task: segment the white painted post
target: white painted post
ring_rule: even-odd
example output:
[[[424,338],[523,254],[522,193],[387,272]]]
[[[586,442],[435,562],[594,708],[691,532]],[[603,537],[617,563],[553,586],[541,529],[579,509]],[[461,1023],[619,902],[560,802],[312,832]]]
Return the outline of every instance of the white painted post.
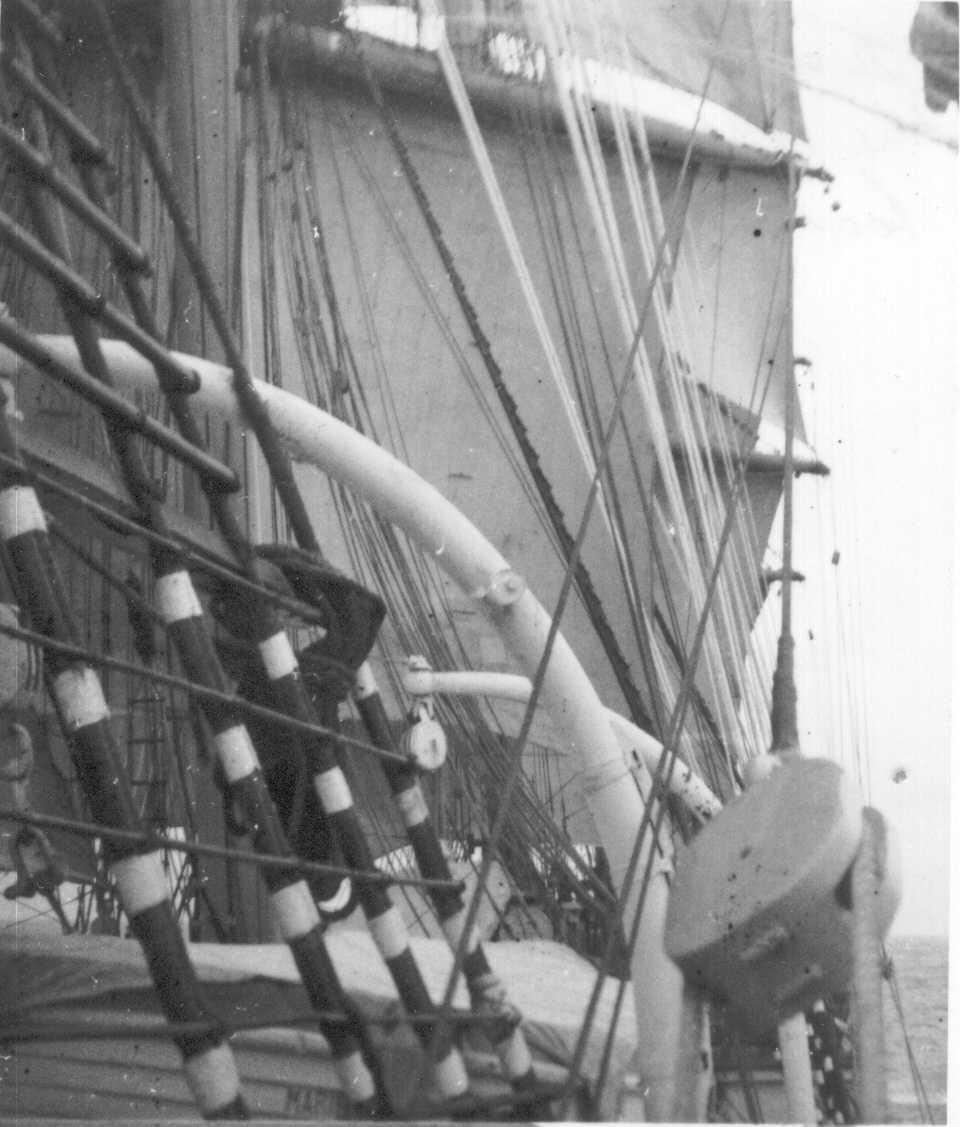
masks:
[[[862,1119],[866,1123],[884,1123],[887,1117],[884,1028],[882,1001],[882,966],[881,927],[878,910],[881,898],[880,871],[877,842],[876,812],[868,808],[864,812],[862,837],[852,873],[854,1037],[856,1063],[855,1092]]]

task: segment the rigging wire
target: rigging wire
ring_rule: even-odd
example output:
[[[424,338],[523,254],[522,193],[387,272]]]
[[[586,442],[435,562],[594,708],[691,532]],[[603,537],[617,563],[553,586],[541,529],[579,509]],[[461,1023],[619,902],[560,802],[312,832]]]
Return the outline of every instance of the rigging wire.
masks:
[[[156,547],[180,553],[190,566],[212,577],[233,585],[281,609],[292,613],[309,624],[318,624],[326,620],[321,612],[312,606],[261,583],[252,581],[229,567],[217,553],[174,529],[167,535],[160,534],[127,517],[118,509],[100,503],[32,465],[29,473],[35,483],[82,507],[98,518],[107,528],[134,535]],[[14,458],[0,452],[0,466],[13,469],[21,468]]]
[[[353,157],[394,236],[417,281],[421,294],[434,311],[435,322],[443,330],[463,372],[472,380],[470,369],[438,308],[431,288],[417,268],[415,259],[403,233],[361,154],[348,132],[348,143]],[[378,372],[382,366],[375,322],[366,299],[366,291],[360,280],[362,273],[357,262],[355,241],[352,237],[348,239],[370,339],[378,344],[374,351]],[[427,573],[422,564],[419,553],[413,553],[410,558],[422,579],[427,580],[426,586],[435,592],[452,626],[446,598],[436,578],[437,570],[434,564]],[[503,439],[486,403],[478,392],[474,382],[475,396],[490,421],[505,457],[517,466],[516,456]],[[341,199],[343,219],[349,229],[351,208],[347,206],[343,181],[335,154],[335,145],[328,148],[333,155],[333,166]],[[350,368],[351,386],[356,386],[363,397],[363,387],[344,331],[339,328],[338,335],[343,341]],[[335,327],[340,325],[340,317],[332,283],[325,273],[324,285],[331,308]],[[367,407],[365,422],[355,413],[350,420],[353,425],[379,438]],[[396,419],[396,410],[388,382],[382,372],[380,384],[391,405],[387,417]],[[314,217],[314,231],[323,239],[319,216]],[[531,489],[521,474],[517,478],[526,489]],[[315,174],[310,178],[316,189],[318,183]],[[396,440],[403,451],[402,434]],[[305,146],[309,157],[312,150],[308,142]],[[313,191],[314,199],[320,193]]]
[[[893,959],[885,951],[884,974],[896,1012],[906,1052],[911,1079],[917,1101],[922,1117],[922,1122],[933,1123],[935,1120],[921,1069],[917,1060],[908,1028]]]
[[[552,192],[548,189],[544,194],[550,207],[552,222],[550,230],[555,242],[570,306],[569,318],[559,317],[565,340],[569,340],[568,319],[574,327],[583,370],[580,374],[573,352],[568,348],[568,358],[595,458],[596,444],[602,432],[596,388],[592,379],[567,260],[562,243],[562,231]],[[628,597],[627,610],[639,653],[653,716],[633,720],[655,735],[661,735],[663,723],[649,643],[649,630],[642,602]],[[571,222],[589,297],[611,385],[615,386],[615,377],[598,310],[596,295],[588,275],[585,253],[578,236],[576,222]],[[629,543],[623,503],[613,472],[610,466],[603,480],[611,509],[610,517],[624,545]],[[625,591],[640,591],[637,574],[628,553],[616,553],[616,561]],[[625,416],[620,416],[627,447],[627,453],[633,467],[642,508],[649,525],[648,506]],[[541,231],[541,241],[546,242],[544,235],[547,225],[541,217],[537,204],[525,146],[521,144],[521,154],[536,218]],[[563,168],[555,153],[555,180],[563,186],[564,199],[570,212],[572,208]],[[543,149],[545,131],[540,121],[537,138]],[[549,271],[555,294],[557,290],[556,269]]]
[[[604,173],[595,120],[584,91],[590,79],[581,71],[563,37],[563,26],[554,27],[544,18],[544,34],[548,58],[553,59],[552,70],[557,78],[556,89],[564,110],[568,132],[581,168],[581,180],[589,188],[588,197],[594,217],[594,224],[606,256],[620,318],[628,338],[635,318],[621,239],[619,235],[609,185]],[[692,539],[684,500],[680,493],[646,350],[641,347],[637,371],[650,429],[671,513],[669,525],[673,529],[678,562],[696,598],[701,598],[700,562]],[[722,699],[729,695],[726,676],[717,677],[719,653],[711,635],[707,645],[714,653],[706,669]],[[665,324],[659,287],[654,290],[655,323],[663,330]],[[672,369],[672,351],[664,349],[668,372]],[[675,407],[683,403],[674,395]],[[629,153],[621,142],[621,154]],[[632,212],[639,215],[636,205]]]
[[[364,76],[442,263],[510,426],[515,442],[520,446],[528,473],[533,479],[540,503],[546,511],[554,541],[558,543],[561,562],[570,551],[571,537],[549,481],[541,468],[539,457],[528,437],[527,429],[520,417],[516,401],[506,387],[501,367],[494,358],[491,345],[481,326],[474,307],[468,296],[461,276],[423,190],[421,182],[373,74],[355,41]],[[633,719],[643,727],[650,727],[650,721],[608,618],[585,565],[581,559],[576,574],[577,591],[606,652]],[[504,232],[526,293],[527,268],[519,265],[515,257],[521,253],[517,236]],[[478,148],[483,141],[468,127],[475,159],[480,160],[482,171],[487,165]],[[495,209],[502,225],[506,206],[497,189],[487,182],[488,193],[497,191]],[[589,434],[584,432],[583,441],[591,458]]]
[[[624,396],[629,386],[635,357],[641,346],[645,318],[640,318],[635,332],[611,420],[604,434],[600,449],[601,459],[594,476],[579,527],[572,557],[567,569],[532,686],[532,690],[516,745],[517,750],[503,792],[500,806],[491,834],[491,850],[485,855],[478,888],[485,884],[490,862],[490,853],[506,821],[510,800],[520,772],[521,751],[529,734],[534,711],[558,630],[562,610],[572,588],[574,563],[585,537],[593,504],[597,497],[600,479],[609,459],[612,438],[615,433]],[[462,942],[457,949],[445,996],[448,1005],[465,948]],[[471,902],[465,927],[469,929],[480,902],[475,894]],[[669,760],[671,770],[677,754],[666,751],[670,744],[665,744],[662,761],[665,766]],[[646,880],[639,900],[635,919],[638,927],[642,911]],[[645,816],[637,837],[641,839],[646,830],[649,816],[645,808]],[[666,805],[662,803],[654,833],[658,831],[666,810]],[[655,850],[650,850],[646,876],[649,880]],[[694,135],[692,132],[683,168],[688,165]],[[698,639],[702,639],[707,619],[706,610],[701,621],[704,629],[698,629]],[[628,886],[621,895],[621,904],[625,906],[630,890]],[[720,552],[713,577],[718,575],[723,556]],[[731,519],[736,506],[730,505],[729,512]],[[685,693],[678,704],[678,712],[685,699]],[[652,292],[652,282],[648,287],[648,297]],[[732,528],[733,520],[728,519],[728,528]],[[639,857],[639,844],[635,851]]]
[[[665,585],[668,598],[668,602],[672,602],[672,600],[669,600],[669,585]],[[641,499],[643,495],[642,488],[641,488]],[[650,167],[650,163],[648,160],[648,167]],[[656,548],[656,541],[654,541],[655,546]]]
[[[639,445],[632,437],[626,415],[622,414],[620,419],[627,453],[646,528],[650,532],[649,541],[653,560],[662,578],[666,605],[677,630],[677,609],[666,575],[659,539],[654,534],[654,523],[652,515],[652,492],[644,485],[636,451]],[[547,173],[547,179],[560,185],[567,211],[571,218],[570,227],[580,260],[585,265],[586,257],[578,223],[573,220],[573,205],[556,147],[551,145],[551,154],[554,158],[553,171]],[[653,691],[656,684],[645,624],[634,619],[633,625],[644,666],[646,679],[655,708],[659,708],[658,695]],[[611,358],[606,342],[597,301],[596,287],[588,282],[586,289],[603,351],[606,369],[612,389],[616,389],[616,380]],[[592,424],[596,433],[601,434],[601,428],[592,381],[587,380],[587,391],[590,395]],[[689,202],[689,196],[680,203],[680,189],[683,184],[678,184],[673,206],[674,218],[684,213]],[[609,474],[611,494],[616,500],[617,493],[615,481]],[[536,132],[542,149],[545,130],[542,126]],[[552,193],[547,192],[546,196],[554,214]],[[555,218],[558,239],[560,238],[559,219]],[[618,519],[623,526],[623,517],[618,514]]]
[[[375,529],[379,527],[386,534],[387,530],[383,529],[382,523],[375,519],[367,522],[366,518],[362,518],[362,521],[366,526],[368,530],[365,535],[369,541],[370,529]],[[404,598],[408,597],[408,592],[412,590],[408,580],[405,582],[405,587],[400,590]],[[383,590],[389,589],[385,584],[384,577],[381,575],[377,585]],[[354,550],[352,557],[354,561],[355,567],[359,569],[358,558]],[[424,611],[420,611],[420,621],[426,621],[426,616]],[[482,739],[481,744],[489,747],[489,739]],[[415,649],[425,650],[428,647],[425,645],[417,645]],[[559,847],[563,845],[562,841],[554,841],[554,847]],[[353,543],[357,543],[356,537],[348,535],[348,537]],[[541,819],[541,833],[547,824]],[[309,156],[309,142],[305,146]],[[335,498],[338,493],[343,493],[335,489],[334,494]],[[364,512],[361,506],[358,510],[359,513]],[[342,513],[341,514],[341,524],[344,524]],[[392,600],[394,604],[394,608],[396,611],[396,601]],[[419,556],[415,556],[413,560],[419,560]],[[408,652],[411,652],[411,648],[408,643]],[[476,726],[476,717],[472,722]],[[392,534],[394,540],[396,539],[395,534]],[[348,533],[350,532],[349,526],[347,526]],[[355,513],[355,518],[360,519],[357,516]],[[460,725],[463,726],[462,720]]]
[[[350,866],[309,860],[290,854],[276,854],[185,840],[168,834],[125,830],[106,825],[0,805],[0,818],[42,828],[57,829],[87,837],[148,846],[152,848],[202,857],[229,859],[266,869],[278,869],[304,874],[349,876],[358,883],[389,885],[393,883],[422,888],[435,888],[447,891],[463,891],[463,882],[404,875],[378,869],[360,870]]]
[[[715,382],[718,350],[718,334],[721,318],[719,303],[724,281],[723,270],[726,259],[727,238],[724,233],[730,208],[730,180],[735,173],[729,173],[719,180],[721,221],[723,225],[719,240],[719,252],[717,261],[712,320],[712,337],[709,353],[709,385]],[[782,331],[782,314],[771,351],[767,351],[778,287],[772,285],[754,373],[754,383],[746,406],[759,418],[763,415],[773,372],[768,369],[766,379],[760,381],[765,356],[776,355]],[[744,546],[747,553],[759,554],[752,508],[747,504],[744,511]],[[780,230],[777,242],[778,249],[773,271],[775,278],[783,277],[783,258],[789,235],[789,223]],[[682,254],[693,259],[695,274],[702,274],[696,240],[686,240],[681,244]],[[719,399],[714,399],[711,404],[716,431],[722,434],[721,404]],[[725,472],[730,474],[730,459],[728,447],[724,446],[721,450]],[[764,690],[769,681],[769,668],[761,674],[760,688]],[[763,725],[768,722],[768,709],[761,707],[759,717]],[[747,615],[744,636],[749,632],[749,625],[752,615]],[[747,696],[749,700],[757,697],[755,692]],[[757,579],[755,578],[751,589],[756,590]],[[761,738],[761,746],[765,746],[766,740]],[[760,656],[767,651],[760,649]]]
[[[403,230],[354,139],[351,131],[347,135],[351,155],[396,243],[416,283],[420,295],[430,309],[434,324],[440,329],[461,373],[472,390],[475,402],[483,413],[504,458],[511,466],[516,480],[525,492],[532,509],[548,536],[553,537],[553,533],[534,490],[521,469],[521,463],[502,426],[483,395],[472,368],[441,309],[433,287],[420,266]],[[371,341],[378,342],[376,322],[366,298],[366,288],[358,283],[368,333]],[[341,214],[349,228],[351,208],[347,204],[344,185],[336,159],[334,165],[341,202]],[[391,396],[391,410],[388,418],[396,419],[396,409],[392,404],[391,384],[384,371],[380,382]],[[349,241],[358,282],[362,275],[357,258],[355,240],[351,237]],[[396,448],[405,453],[405,446],[397,419]],[[380,358],[381,350],[378,343],[374,354]]]
[[[849,760],[852,756],[854,771],[869,803],[872,781],[869,769],[869,750],[868,733],[869,713],[865,711],[866,691],[860,691],[866,680],[864,650],[857,640],[863,633],[854,628],[859,625],[859,568],[854,567],[854,586],[844,599],[847,569],[834,568],[835,580],[834,586],[840,647],[839,660],[839,674],[834,691],[845,705],[839,714],[853,726],[850,735],[852,747],[841,742],[838,758]],[[840,528],[847,530],[853,545],[863,543],[860,533],[862,524],[859,506],[847,504],[843,493],[834,492],[829,510],[834,546],[841,542]],[[834,394],[841,398],[838,422],[841,434],[852,434],[849,400],[841,396],[841,389],[837,387]],[[859,467],[855,465],[851,468],[855,475]],[[856,460],[848,457],[847,465]]]
[[[275,203],[273,194],[267,191],[268,179],[267,166],[270,134],[267,111],[267,70],[266,47],[263,38],[259,36],[255,40],[253,66],[254,115],[257,140],[255,147],[257,183],[257,218],[262,246],[272,248],[275,244]],[[260,257],[260,308],[263,342],[263,376],[269,383],[279,384],[281,370],[279,338],[280,334],[276,297],[277,285],[275,255],[270,253]],[[285,540],[285,523],[276,488],[270,491],[270,511],[273,541],[280,544]]]
[[[711,485],[701,479],[690,492],[685,492],[685,504],[700,522],[700,533],[707,547],[712,537],[706,533],[711,525],[710,510],[711,500],[715,495],[718,509],[723,507],[720,502],[719,483],[712,471],[712,461],[702,458],[701,449],[710,450],[711,442],[702,414],[695,410],[693,420],[701,429],[700,439],[691,441],[690,422],[685,423],[686,466],[696,474],[703,459],[711,473]],[[671,400],[682,417],[688,417],[690,407],[699,405],[692,387],[687,395],[688,382],[681,371],[675,369],[675,359],[681,355],[675,346],[663,346],[660,361],[671,375]],[[620,153],[628,180],[634,184],[632,212],[644,246],[650,247],[649,235],[645,235],[637,191],[638,183],[635,173],[630,172],[633,166],[632,152],[626,130],[621,122],[618,132]],[[644,161],[654,213],[658,220],[658,230],[663,231],[679,226],[674,222],[664,225],[652,176],[653,163],[646,140],[642,122],[639,117],[634,123]],[[732,638],[736,636],[736,630],[731,631],[725,586],[729,579],[728,574],[720,585],[720,613],[726,616],[726,631]],[[666,307],[658,306],[659,322],[669,334],[669,324]],[[708,664],[708,669],[719,668],[715,660]],[[688,287],[684,285],[683,289],[677,288],[677,293],[685,293]],[[689,347],[684,344],[684,352],[689,353]],[[714,398],[713,403],[717,407],[720,401]],[[735,662],[731,671],[736,672],[737,666]],[[617,110],[617,118],[625,116]],[[681,249],[689,243],[680,242]],[[728,702],[728,714],[733,713]],[[736,652],[735,643],[729,645]],[[648,261],[651,252],[647,249]],[[724,433],[719,427],[717,433]]]
[[[256,430],[259,444],[299,545],[305,550],[317,552],[319,548],[294,475],[290,458],[277,442],[266,410],[256,391],[235,339],[214,283],[179,200],[164,156],[133,78],[126,64],[109,15],[102,0],[93,0],[92,9],[102,36],[108,59],[128,111],[130,121],[141,144],[184,255],[193,273],[199,294],[212,321],[234,376],[234,389],[244,412]]]
[[[582,461],[589,478],[595,469],[588,442],[565,380],[564,373],[514,227],[456,61],[445,34],[440,34],[437,53],[450,93],[458,112],[496,217],[546,358],[549,370]],[[436,0],[420,0],[421,9],[427,16],[440,21]],[[605,505],[601,498],[601,509],[605,511]]]
[[[710,610],[709,601],[702,609],[697,625],[696,633],[656,770],[652,775],[652,785],[645,801],[644,815],[637,833],[630,861],[634,874],[639,865],[647,832],[650,836],[650,844],[647,848],[639,891],[627,941],[627,951],[631,957],[637,941],[644,907],[646,891],[653,878],[657,844],[668,815],[668,804],[665,799],[670,779],[678,761],[677,737],[682,729],[691,694],[690,690],[706,632]],[[712,597],[718,583],[727,545],[735,524],[738,492],[743,482],[742,476],[729,498],[726,517],[707,589],[708,597]],[[597,1086],[602,1084],[608,1068],[620,1009],[628,985],[625,980],[619,984],[616,1003],[610,1023]],[[616,909],[618,920],[624,921],[628,900],[625,890],[619,898]],[[594,989],[597,999],[602,981],[602,969]],[[581,1032],[582,1052],[586,1050],[586,1034]],[[624,889],[628,889],[632,878],[624,881]]]
[[[734,508],[732,505],[728,511],[728,517],[726,527],[727,532],[733,525],[733,520],[731,519],[734,513]],[[719,576],[719,570],[718,569],[715,576]],[[704,626],[706,622],[706,616],[703,620]],[[637,918],[639,921],[639,913]],[[719,564],[719,557],[718,562]]]
[[[331,738],[382,759],[408,764],[411,759],[402,753],[391,751],[316,723],[306,721],[268,707],[255,704],[245,698],[222,692],[147,666],[133,663],[94,652],[83,646],[77,646],[57,641],[45,635],[0,622],[0,634],[31,643],[41,649],[80,659],[103,668],[138,675],[143,678],[183,692],[192,697],[231,706],[239,711],[291,730]],[[338,663],[331,663],[332,667],[337,667]]]

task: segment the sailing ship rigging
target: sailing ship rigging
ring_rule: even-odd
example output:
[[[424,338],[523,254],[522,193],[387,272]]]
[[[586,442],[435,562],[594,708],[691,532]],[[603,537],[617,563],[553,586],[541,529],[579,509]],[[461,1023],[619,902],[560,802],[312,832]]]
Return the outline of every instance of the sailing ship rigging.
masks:
[[[884,824],[825,761],[800,759],[790,718],[789,617],[786,613],[771,732],[772,655],[751,636],[767,590],[763,553],[794,474],[827,472],[807,445],[795,401],[790,259],[798,178],[824,175],[805,156],[786,5],[653,4],[602,14],[557,2],[412,4],[34,3],[11,0],[3,8],[0,367],[5,405],[0,437],[3,632],[10,656],[3,753],[18,895],[47,895],[69,934],[8,958],[10,1077],[49,1067],[49,1044],[66,1043],[87,1114],[190,1114],[187,1088],[203,1115],[546,1117],[704,1118],[713,1088],[706,988],[732,1026],[769,1039],[777,1026],[790,1111],[815,1109],[805,1009],[828,1041],[838,1029],[831,1004],[856,976],[862,1025],[880,978],[876,951],[898,899]],[[118,1083],[136,1038],[152,1044],[153,1093]],[[810,819],[781,848],[770,828],[803,789]],[[16,1089],[33,1114],[55,1114],[63,1093],[36,1082]],[[59,967],[55,990],[28,986],[32,958]],[[855,1114],[840,1076],[820,1106]],[[875,1032],[857,1042],[866,1072],[880,1060]],[[882,1110],[881,1082],[869,1078],[860,1111]],[[82,1042],[93,1035],[112,1047],[100,1067]],[[779,576],[787,609],[793,570],[788,549]],[[634,1066],[645,1097],[629,1103]]]

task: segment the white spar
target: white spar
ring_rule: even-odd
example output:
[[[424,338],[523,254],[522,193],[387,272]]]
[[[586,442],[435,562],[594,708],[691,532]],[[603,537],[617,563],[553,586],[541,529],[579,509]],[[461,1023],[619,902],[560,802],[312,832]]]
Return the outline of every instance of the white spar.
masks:
[[[414,696],[435,694],[482,696],[525,703],[531,698],[532,684],[528,677],[491,671],[438,671],[414,666],[412,662],[401,678],[405,691]],[[678,763],[671,772],[667,789],[677,797],[694,817],[703,822],[721,810],[721,802],[702,779],[683,763]],[[630,761],[627,757],[635,753],[652,775],[657,772],[663,746],[657,739],[612,709],[606,709],[607,716],[628,765]]]

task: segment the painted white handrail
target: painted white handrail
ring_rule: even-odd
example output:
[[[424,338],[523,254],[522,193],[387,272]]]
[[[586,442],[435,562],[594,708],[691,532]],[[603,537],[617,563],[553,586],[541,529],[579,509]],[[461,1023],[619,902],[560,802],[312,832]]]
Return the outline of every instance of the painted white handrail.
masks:
[[[528,677],[489,671],[437,671],[411,667],[402,674],[402,681],[405,691],[414,696],[436,694],[480,696],[526,703],[531,696],[532,684]],[[714,816],[721,808],[721,802],[701,778],[682,762],[675,766],[668,783],[668,790],[676,796],[693,816],[702,821]],[[656,773],[663,748],[660,742],[614,710],[606,709],[607,716],[629,767],[631,753],[636,753],[650,774]]]

